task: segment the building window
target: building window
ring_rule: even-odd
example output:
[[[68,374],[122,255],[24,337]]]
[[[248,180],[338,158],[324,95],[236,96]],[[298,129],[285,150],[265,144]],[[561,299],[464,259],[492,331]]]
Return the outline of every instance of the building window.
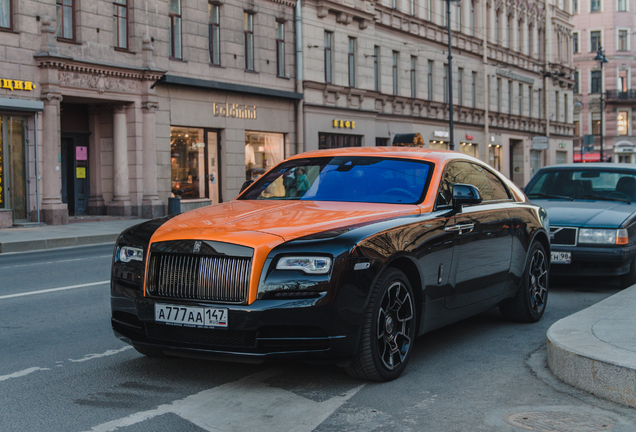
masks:
[[[519,83],[518,89],[519,93],[518,106],[518,112],[521,117],[523,114],[523,99],[524,93],[523,88],[523,84]]]
[[[444,90],[443,99],[444,103],[448,103],[448,89],[449,91],[448,84],[448,65],[444,63],[443,67],[444,71],[443,82],[443,86]]]
[[[590,92],[593,93],[599,93],[602,91],[601,82],[601,71],[599,70],[594,70],[596,71],[591,71],[591,87]]]
[[[462,31],[462,18],[463,14],[462,12],[462,8],[461,4],[460,4],[456,6],[456,15],[457,27],[457,31],[460,32]]]
[[[518,24],[518,30],[517,28],[518,34],[518,42],[517,40],[518,51],[521,52],[523,51],[523,25],[523,21],[519,19]]]
[[[476,90],[477,72],[472,72],[471,91],[471,104],[472,108],[476,108]]]
[[[442,25],[443,27],[447,27],[448,24],[447,19],[448,10],[446,1],[443,1],[442,3],[443,7],[442,16]]]
[[[463,105],[463,72],[464,72],[463,68],[458,68],[458,91],[457,95],[458,99],[458,105]]]
[[[564,93],[563,98],[564,96],[564,107],[563,111],[564,115],[564,120],[563,118],[564,123],[567,123],[568,121],[569,106],[568,95],[567,93]]]
[[[332,51],[333,37],[333,33],[325,30],[324,39],[324,59],[325,81],[327,83],[332,83]]]
[[[617,10],[623,12],[623,11],[627,11],[627,0],[617,0]]]
[[[254,14],[246,12],[244,12],[244,32],[245,54],[245,69],[248,71],[255,71],[254,60]]]
[[[393,50],[392,55],[392,78],[393,94],[396,95],[398,94],[398,69],[399,57],[399,53]]]
[[[501,40],[500,39],[500,13],[498,9],[495,14],[495,42],[499,44],[500,44]]]
[[[619,83],[618,81],[619,87],[619,91],[622,92],[627,92],[628,88],[628,85],[627,70],[620,70],[618,71],[619,79]]]
[[[375,139],[375,143],[376,147],[382,146],[384,147],[389,145],[389,138],[380,138],[376,137]]]
[[[601,133],[601,114],[599,113],[591,113],[592,127],[592,134],[595,135],[600,135]]]
[[[510,15],[507,21],[507,37],[508,47],[509,49],[513,49],[513,17],[514,16]]]
[[[409,0],[409,13],[414,16],[415,14],[415,0]]]
[[[397,0],[391,0],[391,7],[394,9],[398,8],[397,7]]]
[[[577,32],[573,32],[572,35],[572,39],[573,53],[578,53],[579,51],[579,33]]]
[[[533,87],[529,85],[528,109],[528,116],[531,117],[533,116]]]
[[[360,135],[330,134],[332,133],[319,133],[319,149],[326,149],[346,147],[362,147],[362,136]]]
[[[434,64],[433,60],[429,60],[428,63],[428,99],[432,101],[434,96],[433,89],[433,78],[434,78],[433,74],[433,70]]]
[[[579,73],[580,72],[576,71],[574,73],[574,82],[573,93],[575,94],[579,94]]]
[[[555,120],[556,122],[560,122],[561,121],[560,114],[560,104],[559,93],[557,90],[555,93]]]
[[[533,57],[534,53],[534,26],[533,24],[529,24],[528,29],[528,55]]]
[[[12,0],[0,0],[0,28],[8,29],[12,29]]]
[[[628,46],[628,30],[627,30],[621,29],[623,30],[618,30],[618,46],[617,50],[620,51],[626,51],[629,49]]]
[[[590,52],[594,52],[598,51],[598,50],[601,45],[601,31],[591,31],[590,34]]]
[[[539,118],[543,118],[544,116],[544,108],[543,97],[543,93],[542,89],[538,89],[538,116]]]
[[[209,26],[209,47],[210,63],[217,66],[221,65],[220,58],[220,8],[218,5],[208,4]]]
[[[574,131],[574,136],[580,136],[580,121],[573,121]]]
[[[378,46],[374,46],[374,90],[379,92],[380,90],[380,47]]]
[[[427,20],[430,21],[432,20],[432,1],[434,0],[427,0]]]
[[[411,56],[411,64],[410,77],[411,91],[411,95],[412,99],[417,97],[416,78],[417,78],[416,73],[417,57],[413,56]]]
[[[57,37],[64,39],[73,40],[74,38],[74,9],[73,0],[57,0],[56,3],[57,23],[58,27],[57,32]]]
[[[282,161],[285,157],[284,153],[285,143],[285,139],[284,134],[247,131],[245,133],[245,160],[246,180],[255,180],[271,168]]]
[[[629,131],[629,112],[627,111],[619,111],[618,114],[617,119],[618,131],[618,135],[628,135]]]
[[[601,11],[601,0],[590,0],[590,12],[597,12]]]
[[[474,0],[471,0],[470,9],[470,32],[471,36],[475,36],[475,5]]]
[[[579,0],[573,0],[573,13],[576,14],[579,12]]]
[[[127,14],[127,0],[115,0],[114,3],[113,26],[114,46],[121,49],[128,49]]]
[[[508,82],[508,114],[512,114],[513,90],[512,91],[513,86],[513,82],[514,81],[510,80]]]
[[[277,67],[277,77],[285,77],[285,32],[284,23],[276,21],[276,45]]]
[[[355,87],[356,83],[356,39],[349,36],[348,53],[348,81],[349,87]]]
[[[502,82],[501,78],[497,78],[496,98],[497,112],[501,112],[501,105],[502,87]]]
[[[181,37],[182,33],[181,28],[181,0],[169,0],[169,13],[170,23],[169,46],[169,56],[173,58],[180,59],[182,58],[182,48]]]
[[[500,145],[488,144],[488,161],[489,165],[498,171],[502,170],[501,169],[502,153],[502,149]]]

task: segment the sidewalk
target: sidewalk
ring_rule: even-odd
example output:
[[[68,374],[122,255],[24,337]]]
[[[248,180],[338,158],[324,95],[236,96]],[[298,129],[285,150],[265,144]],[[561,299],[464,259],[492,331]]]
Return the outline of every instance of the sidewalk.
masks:
[[[568,384],[603,398],[632,407],[636,406],[636,284],[588,308],[561,320],[552,325],[547,333],[548,366],[556,376]]]
[[[33,227],[0,229],[0,253],[21,252],[46,249],[105,243],[114,243],[120,233],[129,227],[145,221],[145,219],[116,219],[91,222],[71,223],[67,225]]]

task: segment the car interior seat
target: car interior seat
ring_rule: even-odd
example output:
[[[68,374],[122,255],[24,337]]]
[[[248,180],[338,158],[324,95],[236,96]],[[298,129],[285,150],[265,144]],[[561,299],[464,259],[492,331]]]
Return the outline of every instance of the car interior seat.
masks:
[[[636,178],[629,176],[624,176],[619,179],[616,186],[615,191],[627,195],[630,199],[634,200],[636,197]]]

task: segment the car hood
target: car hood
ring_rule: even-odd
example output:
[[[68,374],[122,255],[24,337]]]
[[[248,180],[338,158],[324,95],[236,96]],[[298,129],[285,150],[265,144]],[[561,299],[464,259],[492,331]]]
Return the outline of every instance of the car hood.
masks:
[[[610,228],[619,228],[623,222],[636,211],[636,204],[629,204],[621,202],[607,201],[600,201],[578,200],[573,201],[555,200],[532,200],[533,203],[542,207],[547,211],[551,226],[566,226],[587,227]]]
[[[234,242],[254,247],[260,242],[256,239],[262,235],[277,236],[282,242],[328,230],[362,223],[415,214],[419,214],[419,207],[412,205],[380,204],[314,201],[237,200],[190,211],[173,218],[160,227],[153,236],[152,242],[179,239],[192,239]]]

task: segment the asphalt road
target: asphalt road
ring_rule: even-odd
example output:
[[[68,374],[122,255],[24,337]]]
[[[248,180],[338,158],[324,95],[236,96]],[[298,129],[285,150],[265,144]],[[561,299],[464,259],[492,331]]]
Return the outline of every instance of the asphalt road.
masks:
[[[380,384],[355,381],[337,367],[292,363],[241,364],[184,359],[148,359],[115,338],[111,332],[108,283],[112,246],[94,246],[61,250],[0,256],[0,431],[247,431],[435,431],[448,432],[549,430],[560,431],[636,431],[636,412],[575,390],[556,380],[546,367],[545,334],[551,324],[616,292],[619,286],[604,280],[556,281],[551,288],[546,314],[541,322],[529,326],[505,322],[495,310],[425,335],[416,340],[414,355],[405,374],[396,381]]]

